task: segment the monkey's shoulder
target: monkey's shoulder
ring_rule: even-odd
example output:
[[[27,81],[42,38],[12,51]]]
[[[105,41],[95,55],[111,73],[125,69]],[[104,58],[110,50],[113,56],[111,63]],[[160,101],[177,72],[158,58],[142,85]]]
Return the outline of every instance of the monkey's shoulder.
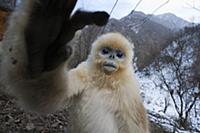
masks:
[[[76,68],[70,70],[69,73],[69,77],[73,78],[79,81],[83,81],[86,80],[87,76],[88,76],[87,63],[85,62],[80,63]]]

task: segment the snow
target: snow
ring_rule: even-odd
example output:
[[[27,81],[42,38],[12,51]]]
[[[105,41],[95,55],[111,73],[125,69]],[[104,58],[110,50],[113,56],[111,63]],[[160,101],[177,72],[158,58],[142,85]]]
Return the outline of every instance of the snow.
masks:
[[[144,104],[147,110],[151,111],[152,112],[160,114],[164,114],[163,112],[164,110],[165,105],[165,100],[166,98],[168,102],[170,102],[169,95],[169,94],[166,90],[162,89],[155,85],[160,82],[156,75],[146,76],[144,76],[144,73],[138,73],[136,74],[140,83],[141,87],[141,93],[144,99]],[[168,117],[169,116],[174,116],[178,115],[175,110],[172,103],[171,103],[167,110]]]
[[[145,69],[141,72],[137,71],[136,74],[138,80],[140,84],[141,91],[141,95],[143,99],[144,103],[145,106],[150,115],[149,115],[151,120],[160,124],[167,129],[168,129],[173,132],[174,126],[172,125],[176,125],[178,120],[179,116],[175,108],[174,102],[173,101],[170,95],[170,93],[169,89],[165,87],[162,82],[159,74],[156,70],[151,64],[145,71]],[[164,65],[162,63],[162,67],[161,70],[165,78],[167,83],[170,83],[171,88],[174,92],[175,99],[177,105],[180,105],[180,101],[178,96],[175,90],[177,89],[178,83],[177,79],[175,77],[172,67],[174,67],[168,64]],[[196,100],[196,106],[192,109],[189,117],[189,121],[193,127],[200,131],[200,100]],[[193,52],[193,49],[191,44],[190,44],[184,49],[187,51],[183,56],[181,67],[190,67],[193,62],[193,60],[191,56]],[[169,55],[173,55],[173,49],[177,48],[179,45],[175,42],[171,45],[162,52],[161,55],[167,52],[168,52]],[[177,129],[176,133],[191,133],[191,131],[186,131],[179,129]],[[188,88],[192,90],[187,93],[197,92],[196,91],[198,92],[198,88]],[[186,95],[184,101],[183,100],[184,103],[189,100],[187,99],[190,96]],[[179,58],[180,55],[179,52],[175,58]],[[189,74],[189,73],[185,73],[184,76],[190,75]],[[165,107],[166,103],[168,105],[166,110],[166,108]],[[192,133],[196,133],[198,132],[192,131]],[[186,108],[185,106],[182,108]]]
[[[131,29],[133,31],[137,34],[139,33],[139,28],[135,26],[132,26]]]
[[[173,14],[169,13],[164,13],[166,14],[157,15],[152,17],[151,20],[152,20],[158,23],[163,25],[164,26],[165,26],[172,30],[177,30],[177,31],[182,29],[187,26],[191,26],[193,25],[189,22]]]
[[[166,127],[168,129],[173,130],[174,127],[170,124],[174,124],[176,123],[172,120],[178,119],[178,115],[176,111],[172,100],[170,97],[168,92],[160,87],[155,85],[155,83],[159,83],[160,81],[156,75],[154,74],[149,76],[145,76],[145,73],[141,72],[137,72],[136,75],[139,81],[141,89],[141,94],[143,98],[145,107],[146,107],[147,111],[158,115],[161,116],[167,119],[161,119],[162,126]],[[193,126],[200,130],[200,113],[196,118],[193,112],[190,116],[191,120]],[[167,101],[169,105],[167,108],[166,112],[164,113],[165,104],[165,100]],[[180,130],[175,133],[191,133],[191,131],[182,131]],[[151,116],[150,119],[154,121],[158,121],[158,117],[152,118]],[[200,102],[198,102],[197,107],[200,112]],[[157,72],[153,72],[151,73],[155,73]]]

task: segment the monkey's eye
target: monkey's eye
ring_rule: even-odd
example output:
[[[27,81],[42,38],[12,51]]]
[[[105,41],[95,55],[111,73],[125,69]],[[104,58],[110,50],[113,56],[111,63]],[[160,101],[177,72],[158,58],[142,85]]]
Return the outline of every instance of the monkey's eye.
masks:
[[[117,50],[116,52],[116,56],[121,59],[122,58],[126,55],[120,50]]]
[[[110,51],[109,48],[103,48],[101,51],[102,54],[105,55],[109,54]]]

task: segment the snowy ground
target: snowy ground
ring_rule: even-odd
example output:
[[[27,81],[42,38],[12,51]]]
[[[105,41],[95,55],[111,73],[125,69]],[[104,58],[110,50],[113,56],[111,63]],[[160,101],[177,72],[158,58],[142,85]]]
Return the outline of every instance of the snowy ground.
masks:
[[[178,114],[177,114],[173,103],[168,92],[155,85],[158,84],[160,82],[157,76],[153,74],[146,76],[145,75],[143,72],[137,72],[136,75],[138,79],[141,86],[141,94],[144,100],[144,103],[147,110],[151,114],[152,114],[150,119],[158,122],[163,126],[170,130],[173,130],[174,127],[170,124],[174,124],[174,121],[177,117],[178,119]],[[194,115],[195,114],[191,114],[191,121],[193,126],[200,130],[200,114],[199,112],[196,118]],[[191,131],[180,131],[180,130],[175,133],[191,133]],[[164,101],[167,101],[168,105],[166,112],[164,113],[165,104],[166,102]],[[198,100],[197,108],[200,112],[200,103]],[[163,118],[159,119],[158,115],[162,117]]]

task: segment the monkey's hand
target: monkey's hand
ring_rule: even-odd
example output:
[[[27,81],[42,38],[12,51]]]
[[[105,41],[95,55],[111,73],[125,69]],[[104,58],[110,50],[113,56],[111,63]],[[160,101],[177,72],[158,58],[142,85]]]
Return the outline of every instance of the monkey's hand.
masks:
[[[52,70],[54,69],[63,62],[71,55],[72,51],[70,47],[66,45],[73,37],[76,31],[83,28],[86,25],[97,24],[95,25],[102,26],[107,23],[109,16],[106,12],[95,12],[79,11],[75,12],[75,14],[71,16],[72,11],[76,4],[77,0],[40,0],[34,3],[34,5],[29,16],[27,25],[25,29],[25,39],[27,47],[28,61],[28,69],[31,75],[37,75],[43,72]]]

